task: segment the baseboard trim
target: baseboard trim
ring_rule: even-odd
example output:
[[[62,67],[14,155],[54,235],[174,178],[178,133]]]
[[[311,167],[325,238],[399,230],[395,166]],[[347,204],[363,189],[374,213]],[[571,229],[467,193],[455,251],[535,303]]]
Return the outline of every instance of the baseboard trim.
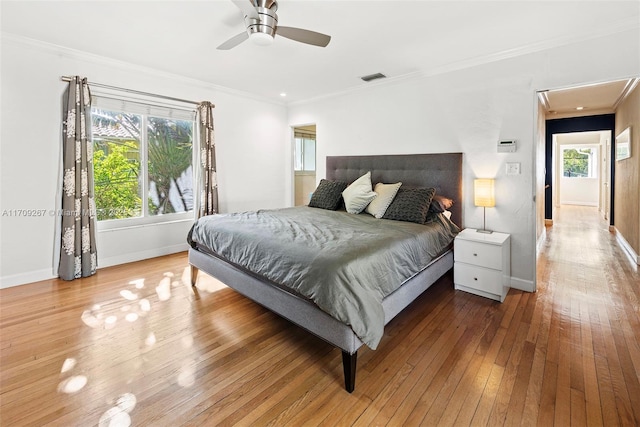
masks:
[[[569,201],[561,200],[560,203],[562,205],[573,205],[582,206],[597,207],[598,205],[598,201],[594,202],[574,201]]]
[[[512,276],[510,280],[510,284],[511,288],[512,288],[520,290],[527,292],[535,292],[535,288],[534,283],[532,280],[526,280],[518,278]]]
[[[102,259],[98,258],[98,264],[99,268],[109,267],[143,260],[162,256],[180,252],[187,251],[189,247],[188,243],[184,243],[165,247],[156,248],[149,250],[125,254]]]
[[[107,267],[139,261],[180,252],[187,251],[189,247],[188,243],[184,243],[140,252],[130,253],[98,260],[99,269]],[[48,268],[29,272],[0,277],[0,289],[23,285],[40,281],[53,279],[59,277],[53,273],[52,268]]]
[[[52,268],[44,269],[0,277],[0,289],[18,286],[30,283],[53,279],[58,276],[53,274]]]
[[[614,230],[617,241],[631,261],[635,263],[636,265],[640,265],[640,258],[635,251],[615,226],[614,225]]]

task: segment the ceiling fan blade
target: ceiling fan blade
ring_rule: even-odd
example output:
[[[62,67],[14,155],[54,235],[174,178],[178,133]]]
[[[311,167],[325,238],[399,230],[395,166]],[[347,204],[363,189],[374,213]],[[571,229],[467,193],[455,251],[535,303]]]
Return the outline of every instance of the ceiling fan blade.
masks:
[[[255,19],[260,20],[258,12],[252,3],[248,0],[231,0],[242,12],[247,17]]]
[[[231,38],[217,47],[218,50],[228,50],[238,45],[249,38],[249,34],[245,31]]]
[[[292,27],[278,26],[276,30],[276,34],[292,40],[308,44],[322,47],[326,47],[329,43],[331,39],[331,36],[308,30]]]

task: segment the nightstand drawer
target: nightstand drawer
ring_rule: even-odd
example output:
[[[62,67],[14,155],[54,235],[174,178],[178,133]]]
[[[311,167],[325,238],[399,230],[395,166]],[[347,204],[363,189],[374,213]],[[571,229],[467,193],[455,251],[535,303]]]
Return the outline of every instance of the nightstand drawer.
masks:
[[[500,246],[458,239],[455,243],[454,252],[454,260],[457,262],[462,262],[470,264],[482,266],[488,268],[500,270],[503,268],[502,247]]]
[[[484,268],[456,262],[454,265],[454,281],[456,285],[460,285],[498,295],[502,295],[503,291],[503,282],[502,271]]]

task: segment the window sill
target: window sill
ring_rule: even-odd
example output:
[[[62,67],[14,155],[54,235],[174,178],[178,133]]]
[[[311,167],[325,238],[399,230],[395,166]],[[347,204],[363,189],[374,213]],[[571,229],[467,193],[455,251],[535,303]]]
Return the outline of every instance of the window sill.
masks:
[[[151,227],[174,224],[190,222],[194,222],[193,212],[190,216],[185,218],[179,218],[171,220],[160,221],[146,222],[135,223],[125,224],[120,225],[110,224],[107,226],[98,222],[98,226],[97,229],[98,233],[103,233],[107,232],[118,231]]]

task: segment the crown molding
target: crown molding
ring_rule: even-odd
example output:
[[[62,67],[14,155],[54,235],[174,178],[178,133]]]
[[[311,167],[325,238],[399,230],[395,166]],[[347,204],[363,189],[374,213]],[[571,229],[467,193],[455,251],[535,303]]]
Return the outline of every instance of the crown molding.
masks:
[[[356,93],[383,86],[391,86],[403,82],[422,79],[526,55],[600,38],[628,31],[640,31],[640,25],[635,17],[629,17],[597,27],[588,34],[574,34],[562,37],[546,40],[471,58],[440,65],[432,68],[416,71],[396,76],[389,76],[385,79],[377,80],[367,83],[362,83],[340,90],[298,101],[277,100],[270,98],[258,96],[252,93],[217,85],[213,83],[192,78],[94,54],[46,42],[7,32],[0,32],[1,40],[7,40],[37,49],[80,60],[100,63],[125,70],[132,71],[158,77],[175,80],[201,88],[205,88],[227,94],[285,107],[304,105]]]
[[[456,61],[429,69],[402,75],[374,81],[364,86],[359,86],[304,100],[287,103],[288,107],[308,104],[327,99],[359,92],[374,87],[391,85],[408,80],[415,80],[444,74],[526,55],[596,39],[634,30],[640,31],[640,24],[633,16],[616,22],[601,26],[587,35],[571,35],[560,38],[551,39],[518,47],[459,61]]]
[[[614,110],[617,110],[620,105],[629,95],[636,87],[639,83],[640,82],[640,78],[636,77],[629,80],[623,89],[622,92],[619,97],[614,104],[613,107]]]
[[[0,34],[0,44],[8,42],[33,49],[42,52],[65,57],[76,60],[98,64],[102,64],[125,71],[172,80],[198,88],[203,88],[231,95],[280,106],[286,106],[284,102],[258,96],[254,94],[214,84],[210,82],[200,80],[173,73],[163,71],[152,68],[91,53],[19,35],[2,31]],[[68,74],[74,74],[71,70]]]

